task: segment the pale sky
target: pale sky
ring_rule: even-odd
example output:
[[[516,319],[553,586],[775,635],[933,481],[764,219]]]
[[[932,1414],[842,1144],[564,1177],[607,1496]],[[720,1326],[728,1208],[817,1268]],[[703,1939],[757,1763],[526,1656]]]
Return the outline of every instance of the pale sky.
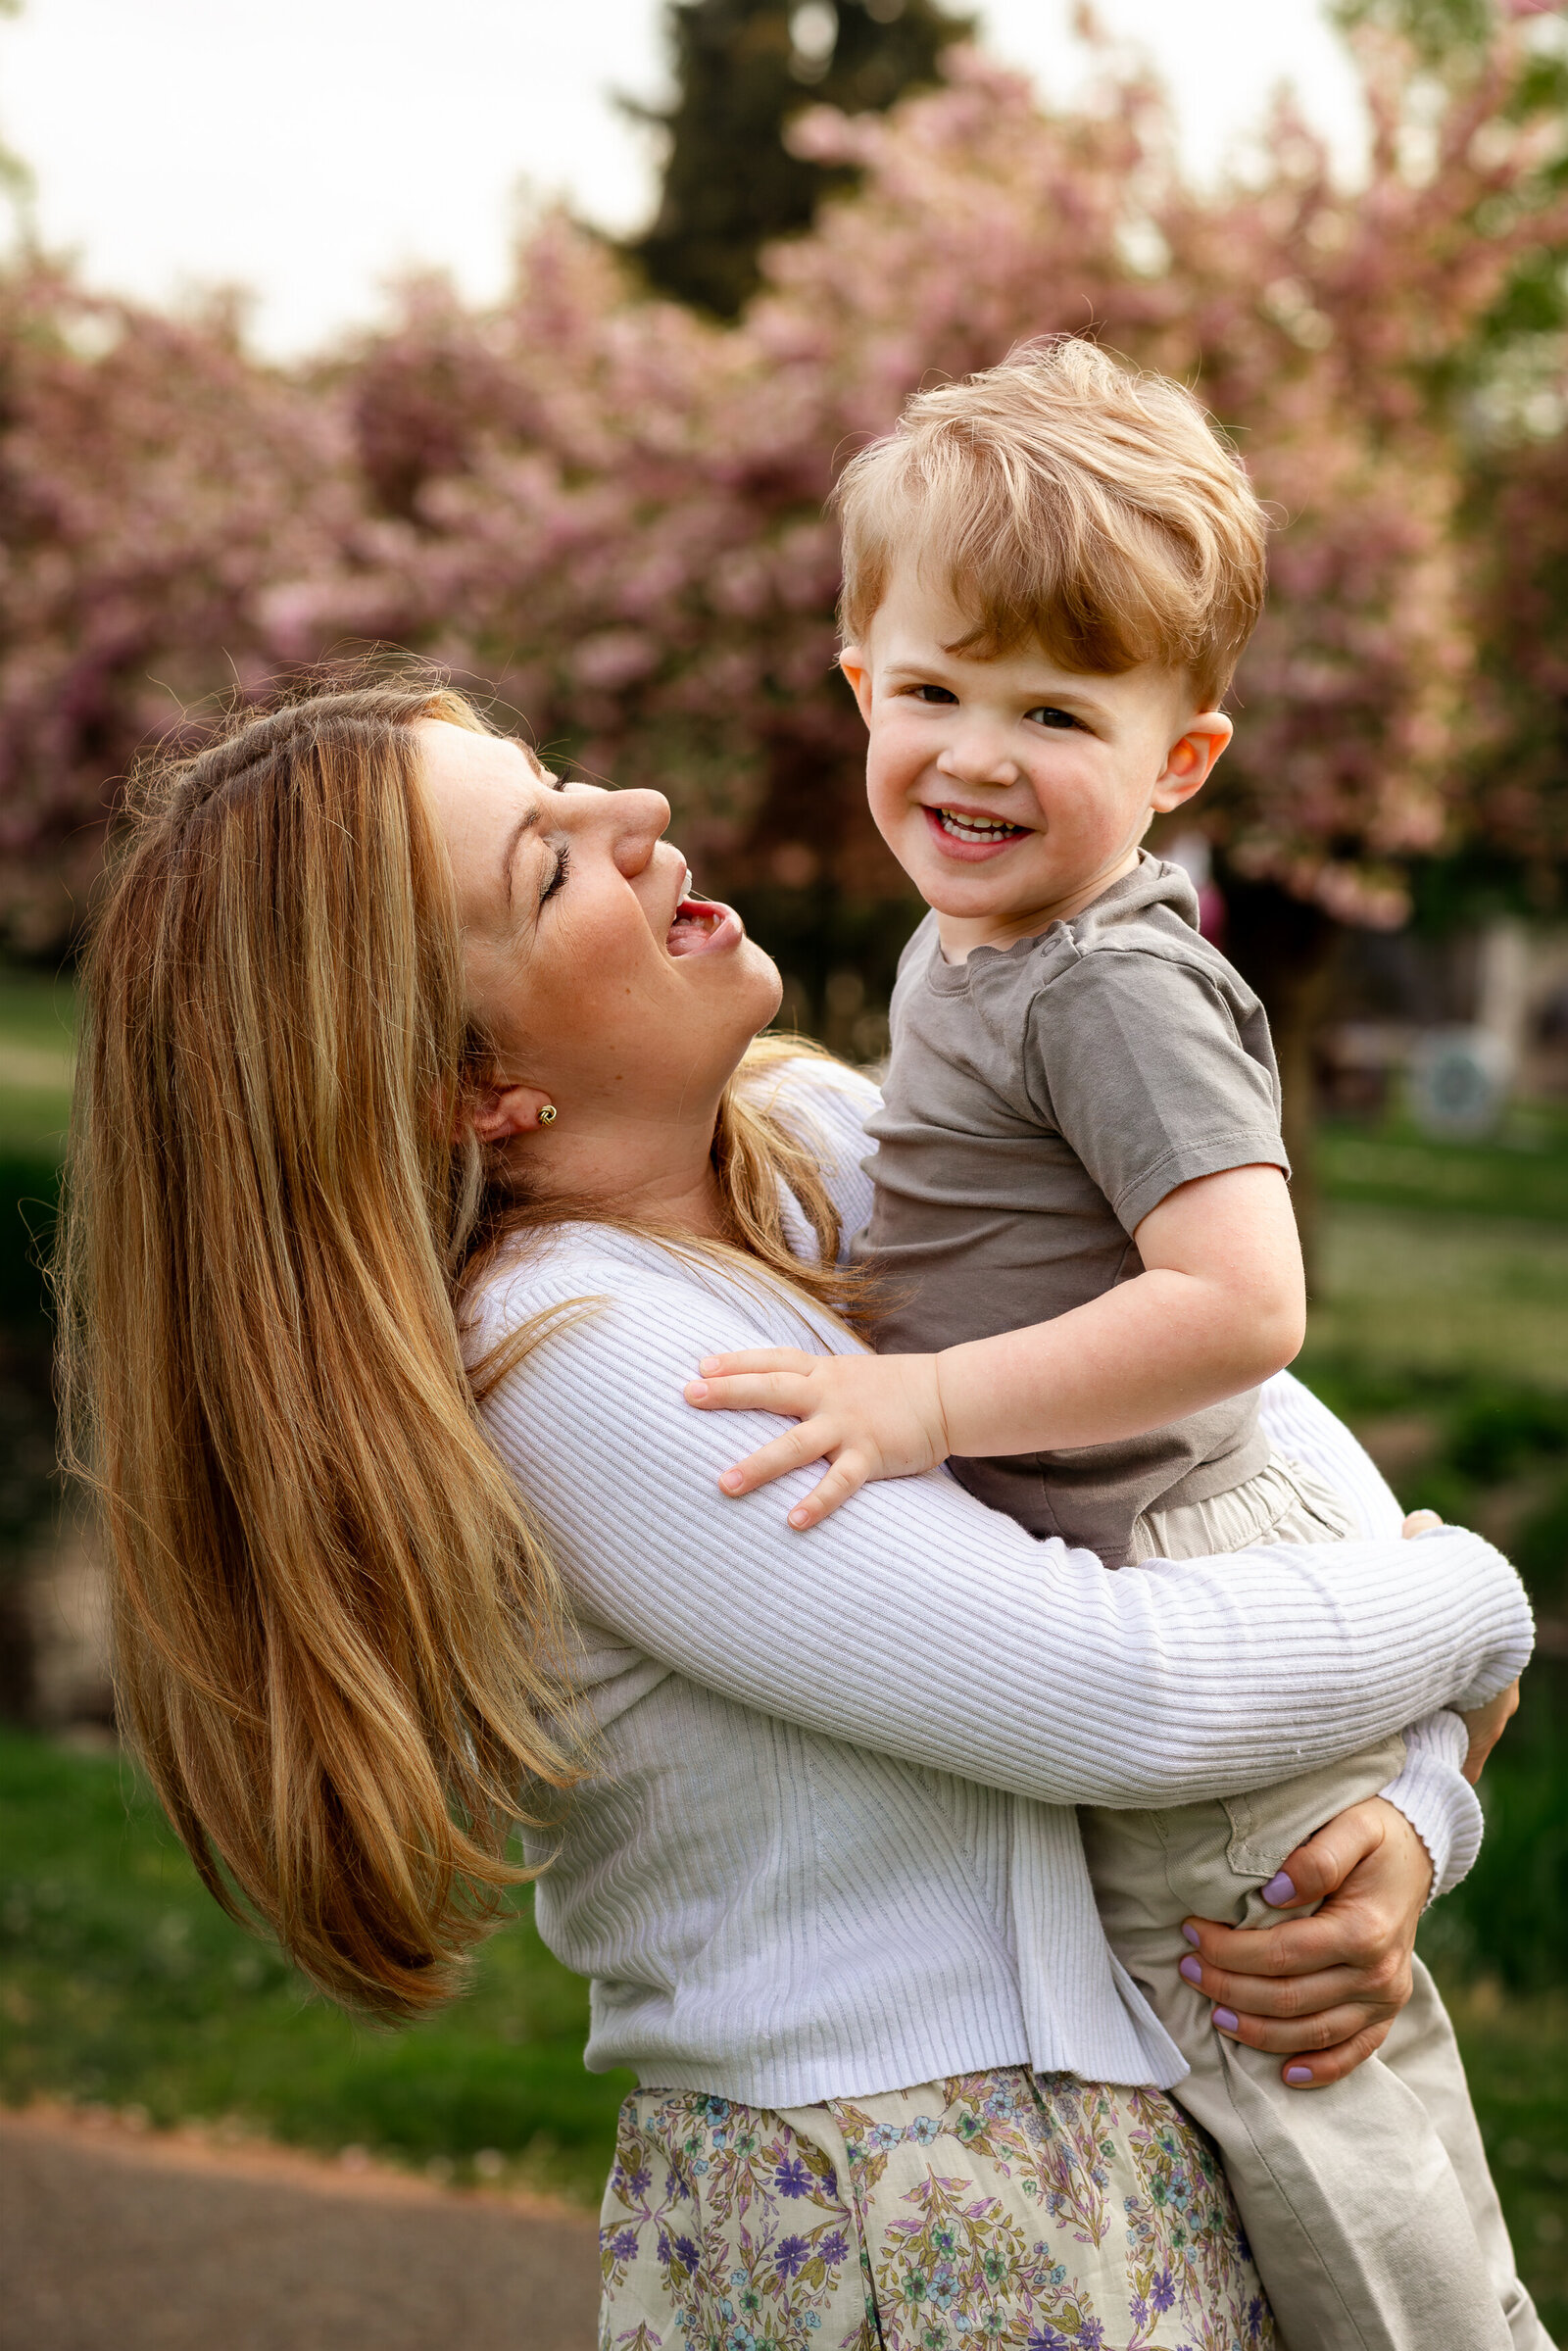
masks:
[[[0,136],[30,165],[37,180],[36,224],[47,246],[76,251],[88,283],[164,305],[194,286],[238,282],[254,290],[253,334],[266,351],[291,357],[377,315],[386,278],[411,264],[447,267],[469,299],[492,300],[504,289],[514,229],[529,206],[564,193],[578,213],[615,232],[640,224],[652,208],[657,155],[648,135],[615,112],[614,91],[657,100],[665,85],[659,0],[24,0],[22,19],[0,23]],[[1349,173],[1362,152],[1363,124],[1354,77],[1315,0],[1097,0],[1102,23],[1152,58],[1175,92],[1189,165],[1208,176],[1265,111],[1273,87],[1289,80]],[[1059,100],[1083,85],[1086,58],[1069,31],[1070,0],[983,0],[986,44]]]

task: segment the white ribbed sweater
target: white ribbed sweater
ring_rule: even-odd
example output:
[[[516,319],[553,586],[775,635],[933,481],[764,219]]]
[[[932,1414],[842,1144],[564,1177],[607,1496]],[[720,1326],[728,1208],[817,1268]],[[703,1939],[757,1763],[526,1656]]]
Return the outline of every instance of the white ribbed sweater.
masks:
[[[716,1490],[718,1471],[779,1429],[764,1415],[708,1415],[685,1406],[680,1390],[705,1351],[778,1345],[827,1349],[853,1345],[799,1302],[602,1226],[567,1227],[485,1288],[477,1334],[482,1345],[543,1309],[591,1296],[603,1303],[536,1347],[486,1405],[490,1433],[552,1543],[578,1615],[583,1685],[601,1741],[598,1773],[574,1797],[537,1901],[541,1934],[566,1965],[593,1978],[588,2067],[633,2066],[643,2082],[780,2106],[871,2092],[1017,2061],[1108,2082],[1174,2083],[1186,2066],[1102,1940],[1072,1805],[1161,1805],[1266,1785],[1416,1723],[1410,1763],[1392,1792],[1431,1845],[1442,1878],[1453,1843],[1475,1850],[1474,1801],[1453,1768],[1463,1733],[1445,1705],[1481,1703],[1522,1670],[1531,1625],[1519,1580],[1491,1545],[1460,1530],[1400,1543],[1398,1506],[1354,1440],[1298,1385],[1283,1374],[1264,1394],[1269,1434],[1355,1501],[1369,1540],[1108,1572],[1090,1554],[1032,1539],[941,1474],[869,1486],[822,1528],[801,1537],[784,1520],[814,1471],[731,1501]],[[776,1081],[787,1116],[816,1142],[848,1235],[870,1204],[861,1122],[877,1096],[851,1073],[805,1061]]]

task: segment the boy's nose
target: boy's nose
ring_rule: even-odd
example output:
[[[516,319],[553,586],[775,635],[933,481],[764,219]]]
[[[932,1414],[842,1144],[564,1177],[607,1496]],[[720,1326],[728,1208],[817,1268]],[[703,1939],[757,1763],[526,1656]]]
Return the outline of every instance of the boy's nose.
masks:
[[[972,788],[987,786],[1006,787],[1019,781],[1021,771],[1008,751],[994,737],[967,735],[948,745],[939,756],[937,762],[939,772],[956,783]]]

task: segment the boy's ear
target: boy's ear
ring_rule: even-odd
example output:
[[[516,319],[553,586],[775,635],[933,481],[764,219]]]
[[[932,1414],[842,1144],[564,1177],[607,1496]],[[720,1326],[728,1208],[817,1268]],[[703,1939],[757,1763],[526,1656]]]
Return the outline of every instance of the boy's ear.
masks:
[[[1233,736],[1232,722],[1224,712],[1212,711],[1196,714],[1169,750],[1165,765],[1156,781],[1150,805],[1155,812],[1170,812],[1193,797],[1203,784]]]
[[[846,646],[840,654],[839,664],[855,695],[863,721],[869,726],[872,698],[871,676],[867,656],[859,646]]]

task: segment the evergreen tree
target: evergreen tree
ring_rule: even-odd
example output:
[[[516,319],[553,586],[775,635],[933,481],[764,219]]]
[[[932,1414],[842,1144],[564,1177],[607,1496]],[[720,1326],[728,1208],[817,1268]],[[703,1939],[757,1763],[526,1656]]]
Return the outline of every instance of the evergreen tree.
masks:
[[[654,287],[725,318],[736,317],[759,282],[758,250],[765,240],[806,229],[823,193],[855,175],[793,157],[782,139],[787,121],[806,104],[822,101],[854,114],[886,109],[908,87],[935,81],[941,50],[973,31],[973,19],[953,14],[937,0],[670,0],[667,19],[678,94],[667,111],[633,110],[668,128],[669,140],[660,210],[651,229],[631,246]]]

